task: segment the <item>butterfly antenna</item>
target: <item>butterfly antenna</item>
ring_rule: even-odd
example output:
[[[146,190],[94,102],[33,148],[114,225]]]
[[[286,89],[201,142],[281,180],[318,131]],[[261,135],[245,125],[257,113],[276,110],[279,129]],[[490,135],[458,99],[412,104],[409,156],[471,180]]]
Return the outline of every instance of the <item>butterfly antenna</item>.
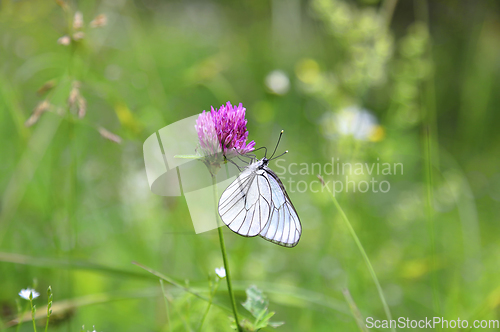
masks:
[[[263,146],[264,147],[257,148],[259,149],[254,149],[253,152],[263,149],[265,149],[265,156],[263,157],[266,157],[267,153],[267,148]]]
[[[285,151],[285,152],[271,159],[268,160],[271,161],[280,157],[286,154],[287,152],[288,154],[288,150]]]
[[[242,156],[247,157],[249,155],[253,156],[255,160],[257,158],[255,154],[242,154],[235,149],[236,152]],[[253,150],[252,152],[259,151],[257,150],[265,149],[265,156],[263,157],[266,157],[267,153],[267,148],[263,146],[263,147],[258,148]]]
[[[281,139],[282,135],[284,131],[283,129],[280,134],[279,138],[274,151],[273,152],[273,153],[269,159],[272,159],[276,151]]]
[[[257,158],[255,154],[249,154],[251,153],[244,154],[240,153],[236,148],[233,148],[234,151],[242,157],[250,158],[251,159],[255,159]],[[262,148],[259,148],[255,150],[252,151],[256,151],[259,150],[263,148],[266,149],[266,153],[267,153],[267,149],[264,147],[260,147]]]

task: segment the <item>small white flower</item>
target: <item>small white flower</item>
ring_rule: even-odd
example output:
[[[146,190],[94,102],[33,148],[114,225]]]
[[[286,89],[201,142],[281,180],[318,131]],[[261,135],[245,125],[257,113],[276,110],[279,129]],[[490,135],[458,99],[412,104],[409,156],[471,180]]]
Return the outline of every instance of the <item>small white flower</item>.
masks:
[[[30,300],[30,294],[32,294],[32,299],[33,299],[37,298],[40,294],[33,289],[31,288],[26,288],[28,289],[23,289],[19,292],[19,296],[23,298],[23,299]]]
[[[290,87],[290,82],[288,76],[282,71],[278,70],[274,70],[268,74],[265,80],[266,85],[269,89],[272,92],[278,95],[283,95],[287,93]]]
[[[323,124],[324,133],[328,138],[333,139],[339,136],[352,136],[355,140],[376,142],[383,139],[384,135],[384,129],[379,125],[376,117],[369,111],[357,106],[349,106],[335,113],[331,112],[325,113]]]
[[[337,116],[337,128],[340,134],[345,135],[352,135],[355,139],[362,140],[368,140],[374,128],[377,124],[376,118],[368,111],[359,107],[355,106],[350,106],[340,111]]]
[[[215,268],[215,272],[219,278],[223,278],[226,277],[226,272],[224,267],[219,267],[221,268]]]

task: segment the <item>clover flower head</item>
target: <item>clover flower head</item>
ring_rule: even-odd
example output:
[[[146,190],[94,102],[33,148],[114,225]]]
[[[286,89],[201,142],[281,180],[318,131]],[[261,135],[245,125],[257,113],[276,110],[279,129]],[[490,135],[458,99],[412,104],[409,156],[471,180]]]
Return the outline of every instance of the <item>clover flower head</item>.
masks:
[[[222,279],[222,278],[226,277],[226,272],[224,267],[219,267],[221,268],[215,268],[215,273],[216,273],[218,277]]]
[[[205,156],[214,155],[220,153],[226,158],[231,158],[240,154],[244,154],[254,150],[255,142],[252,141],[247,144],[248,132],[246,127],[247,121],[245,117],[246,108],[243,107],[241,103],[237,106],[233,106],[229,101],[217,110],[212,107],[210,112],[203,111],[197,119],[195,127],[197,131],[201,148]]]
[[[30,296],[32,296],[31,300],[32,299],[36,299],[40,294],[33,289],[31,288],[25,288],[27,289],[23,289],[18,293],[21,298],[28,300],[30,300]]]
[[[203,152],[206,156],[213,155],[221,152],[220,144],[219,143],[212,114],[211,112],[206,112],[205,110],[201,113],[196,121],[195,127],[197,131],[200,145]]]

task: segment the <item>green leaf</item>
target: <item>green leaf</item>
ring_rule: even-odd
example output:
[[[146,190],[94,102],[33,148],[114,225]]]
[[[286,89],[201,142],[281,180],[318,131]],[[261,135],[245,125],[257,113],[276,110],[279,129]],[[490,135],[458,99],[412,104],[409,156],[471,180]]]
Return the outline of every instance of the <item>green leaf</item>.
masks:
[[[278,327],[284,324],[284,322],[268,322],[274,316],[275,312],[268,312],[268,306],[269,302],[267,298],[261,290],[256,287],[257,286],[252,285],[246,289],[247,299],[242,305],[256,318],[254,325],[247,321],[249,325],[245,327],[247,331],[257,331],[268,326],[274,327]]]
[[[246,289],[247,300],[242,304],[254,317],[258,319],[263,316],[267,310],[268,304],[268,300],[261,290],[260,290],[255,286],[253,285]]]
[[[260,319],[263,321],[269,321],[269,320],[273,315],[274,317],[275,312],[270,312],[262,318]]]
[[[257,328],[255,329],[260,329],[265,327],[269,325],[269,319],[276,313],[272,312],[270,312],[265,315],[265,316],[260,319],[257,319],[255,327]]]

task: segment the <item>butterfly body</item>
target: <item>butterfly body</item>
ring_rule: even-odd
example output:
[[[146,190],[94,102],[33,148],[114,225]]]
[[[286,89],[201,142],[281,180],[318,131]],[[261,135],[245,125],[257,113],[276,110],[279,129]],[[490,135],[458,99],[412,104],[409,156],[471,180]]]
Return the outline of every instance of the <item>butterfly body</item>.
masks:
[[[264,157],[264,158],[257,163],[259,165],[257,165],[259,170],[265,169],[264,168],[265,166],[266,168],[269,162],[269,159],[268,159]]]
[[[294,247],[299,241],[302,229],[298,215],[279,177],[268,167],[269,159],[264,158],[248,165],[223,193],[219,201],[219,213],[223,222],[234,232],[247,237],[253,237],[258,235],[269,241],[285,247]]]

